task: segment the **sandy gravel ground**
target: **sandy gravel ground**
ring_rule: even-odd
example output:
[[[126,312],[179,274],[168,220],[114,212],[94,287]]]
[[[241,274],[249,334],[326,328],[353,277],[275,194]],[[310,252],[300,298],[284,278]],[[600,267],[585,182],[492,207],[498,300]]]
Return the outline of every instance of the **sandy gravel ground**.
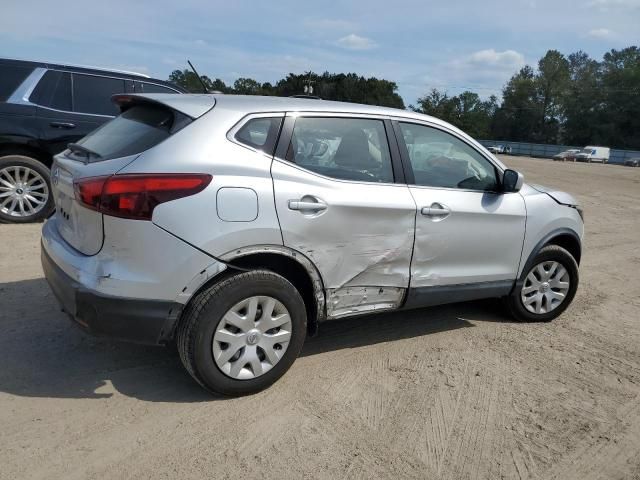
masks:
[[[87,337],[62,315],[43,278],[39,262],[39,226],[0,226],[0,478],[157,478],[364,478],[493,479],[500,478],[615,479],[640,478],[640,169],[504,157],[506,163],[524,172],[526,179],[573,192],[585,205],[587,236],[578,295],[567,312],[551,324],[513,324],[491,300],[324,324],[287,375],[267,392],[241,399],[211,398],[184,373],[176,353]]]

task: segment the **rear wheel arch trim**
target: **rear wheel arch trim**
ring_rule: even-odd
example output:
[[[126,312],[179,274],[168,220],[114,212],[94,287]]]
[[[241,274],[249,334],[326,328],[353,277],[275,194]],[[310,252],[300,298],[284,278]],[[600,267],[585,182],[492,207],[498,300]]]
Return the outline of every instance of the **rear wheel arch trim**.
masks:
[[[224,254],[218,257],[220,260],[228,265],[229,269],[237,269],[233,264],[234,260],[242,258],[251,255],[264,253],[280,255],[296,262],[302,266],[311,280],[314,292],[314,297],[316,302],[317,318],[317,322],[324,320],[326,316],[326,302],[324,284],[320,273],[317,268],[310,259],[300,252],[291,248],[280,245],[254,245],[235,249]]]

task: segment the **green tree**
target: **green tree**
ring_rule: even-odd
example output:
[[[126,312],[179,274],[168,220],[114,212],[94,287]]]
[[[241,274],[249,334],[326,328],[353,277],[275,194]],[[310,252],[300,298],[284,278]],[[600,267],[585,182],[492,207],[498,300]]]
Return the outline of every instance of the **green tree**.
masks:
[[[631,149],[640,149],[640,49],[634,46],[620,50],[613,49],[605,54],[601,66],[603,102],[604,107],[599,118],[601,127],[600,136],[608,145]]]
[[[598,62],[590,58],[585,52],[579,51],[568,56],[570,77],[567,88],[562,98],[562,108],[564,121],[562,126],[563,130],[562,142],[569,145],[586,145],[590,143],[599,143],[603,141],[598,125],[602,115],[602,91],[600,87],[600,66]]]
[[[497,98],[492,96],[484,102],[475,92],[466,91],[457,96],[450,97],[445,93],[433,88],[430,93],[418,99],[417,106],[410,106],[411,109],[417,112],[433,116],[453,124],[475,138],[490,138],[492,120],[497,108]]]
[[[233,93],[243,95],[259,95],[261,92],[261,85],[256,80],[242,77],[237,79],[234,83],[233,88]]]
[[[532,133],[532,139],[537,142],[544,143],[557,143],[559,139],[559,128],[561,120],[562,106],[562,101],[565,96],[570,77],[570,63],[560,52],[550,49],[538,63],[538,71],[535,77],[535,81],[537,89],[537,102],[539,110],[539,118],[535,129]]]
[[[497,110],[493,124],[493,138],[502,140],[523,141],[531,141],[542,114],[542,110],[538,101],[536,79],[533,69],[529,66],[525,66],[509,80],[503,89],[503,103]]]
[[[188,69],[183,70],[174,70],[170,75],[168,80],[192,93],[203,93],[203,84],[198,80],[198,76],[192,71]],[[213,83],[209,77],[202,75],[200,77],[208,90],[214,90]]]

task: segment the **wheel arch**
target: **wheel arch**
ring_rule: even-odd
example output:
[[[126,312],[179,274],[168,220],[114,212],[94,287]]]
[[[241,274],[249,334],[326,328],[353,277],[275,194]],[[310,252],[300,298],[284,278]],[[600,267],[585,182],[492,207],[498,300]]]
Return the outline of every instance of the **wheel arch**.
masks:
[[[326,316],[326,303],[323,282],[319,272],[311,260],[299,252],[283,246],[275,245],[259,245],[239,248],[217,258],[226,265],[225,269],[198,287],[189,300],[192,301],[201,291],[239,271],[247,271],[259,269],[269,270],[286,278],[300,293],[305,303],[307,313],[308,335],[313,336],[317,331],[318,325]]]
[[[573,257],[579,266],[582,253],[582,243],[579,235],[573,230],[569,228],[560,228],[549,233],[538,242],[529,255],[525,263],[521,273],[528,271],[533,266],[532,264],[535,258],[542,248],[548,245],[557,245],[568,251]]]
[[[42,149],[26,143],[12,142],[0,143],[0,157],[11,155],[22,155],[31,157],[39,161],[50,169],[53,162],[53,158],[49,153]]]

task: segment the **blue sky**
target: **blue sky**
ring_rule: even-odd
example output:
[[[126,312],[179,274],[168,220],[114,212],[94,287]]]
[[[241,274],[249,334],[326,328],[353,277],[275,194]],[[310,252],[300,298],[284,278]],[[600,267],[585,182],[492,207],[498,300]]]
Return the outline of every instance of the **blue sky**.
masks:
[[[534,64],[548,49],[555,48],[566,54],[582,49],[597,59],[607,50],[640,44],[640,0],[555,0],[401,1],[357,0],[332,2],[276,1],[240,1],[174,0],[170,1],[68,0],[57,2],[38,0],[8,0],[0,10],[0,56],[64,62],[134,70],[165,79],[173,69],[186,68],[186,58],[191,59],[201,73],[231,83],[240,76],[274,82],[290,72],[299,73],[306,71],[352,72],[396,81],[406,104],[411,103],[434,86],[455,95],[464,89],[472,89],[484,96],[499,92],[507,79],[524,64]]]

